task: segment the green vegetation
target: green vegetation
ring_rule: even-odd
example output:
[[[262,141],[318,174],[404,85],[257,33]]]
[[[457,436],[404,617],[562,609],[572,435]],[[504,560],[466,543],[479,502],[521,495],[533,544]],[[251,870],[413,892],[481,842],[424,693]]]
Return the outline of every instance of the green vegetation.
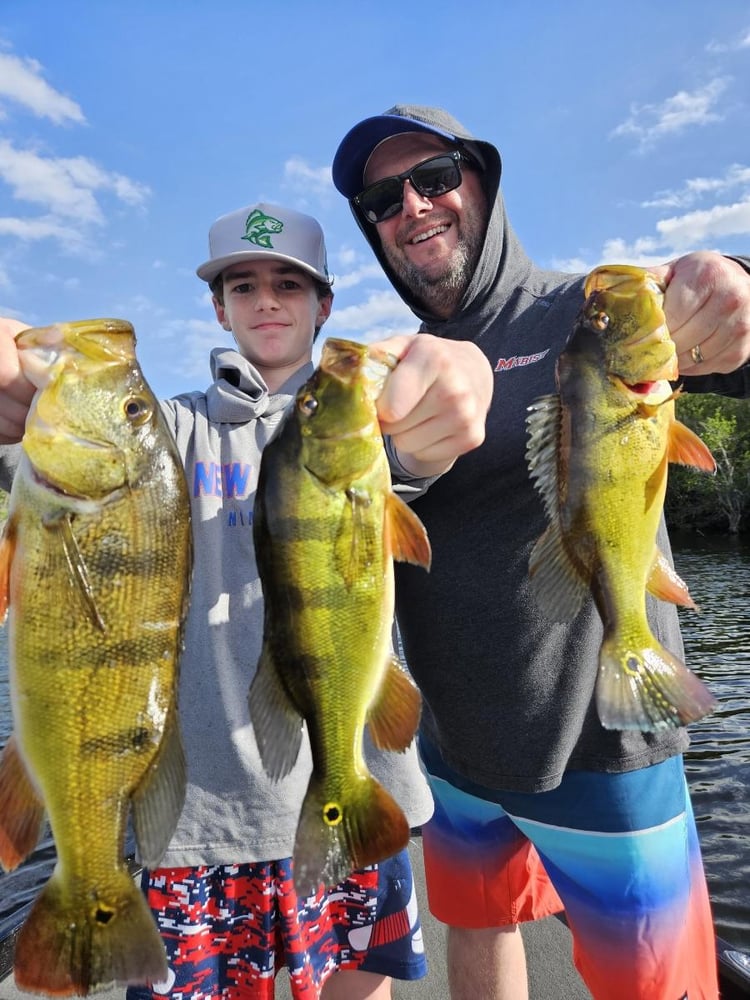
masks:
[[[714,475],[671,464],[665,510],[668,526],[672,529],[705,533],[738,534],[750,532],[750,407],[746,400],[710,395],[692,395],[685,393],[677,401],[677,414],[679,419],[697,433],[711,450],[717,463],[717,471]]]

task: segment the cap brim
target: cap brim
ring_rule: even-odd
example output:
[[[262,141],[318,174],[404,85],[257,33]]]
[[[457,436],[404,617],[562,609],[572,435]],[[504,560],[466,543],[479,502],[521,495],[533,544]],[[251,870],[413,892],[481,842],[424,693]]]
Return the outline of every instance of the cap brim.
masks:
[[[380,115],[363,120],[352,128],[340,143],[332,164],[332,178],[337,190],[349,200],[362,191],[364,171],[367,161],[377,145],[384,140],[393,136],[409,132],[423,132],[435,135],[453,142],[459,141],[454,134],[414,119],[396,115]]]
[[[318,271],[303,261],[291,256],[272,251],[257,250],[236,252],[225,256],[207,261],[196,269],[197,276],[210,284],[224,269],[243,261],[264,260],[276,260],[288,263],[304,271],[325,284],[331,285],[331,276]]]

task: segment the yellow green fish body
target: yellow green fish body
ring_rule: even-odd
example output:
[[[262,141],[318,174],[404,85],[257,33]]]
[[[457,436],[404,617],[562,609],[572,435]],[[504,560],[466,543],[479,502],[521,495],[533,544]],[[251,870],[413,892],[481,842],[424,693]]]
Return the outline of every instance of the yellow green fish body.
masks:
[[[130,810],[141,861],[156,866],[173,832],[184,800],[185,768],[176,705],[178,663],[191,574],[190,508],[183,469],[172,438],[136,360],[133,327],[118,320],[92,320],[21,332],[17,339],[21,364],[38,389],[27,420],[22,459],[13,483],[8,520],[0,549],[0,602],[9,609],[8,620],[14,734],[0,759],[0,862],[14,868],[34,847],[45,810],[56,842],[57,864],[20,932],[15,948],[15,977],[20,988],[56,995],[85,994],[102,984],[155,981],[167,972],[165,950],[144,899],[124,864],[124,839]]]
[[[595,269],[586,279],[584,304],[571,337],[557,364],[558,395],[544,397],[530,408],[528,460],[532,476],[545,501],[550,524],[532,551],[529,566],[532,589],[542,609],[553,621],[571,620],[591,592],[605,626],[595,695],[600,721],[608,728],[648,730],[685,724],[702,716],[714,707],[714,700],[701,681],[653,636],[646,615],[646,591],[666,600],[694,607],[686,587],[658,550],[656,540],[667,483],[668,462],[679,462],[712,471],[716,467],[708,449],[691,431],[675,419],[672,380],[678,376],[676,352],[665,323],[662,307],[664,290],[648,272],[636,267],[614,266]]]
[[[310,894],[322,882],[335,885],[353,870],[384,859],[406,846],[410,829],[401,809],[369,772],[361,751],[366,722],[377,747],[404,751],[418,725],[420,699],[416,688],[392,656],[390,639],[393,614],[393,557],[429,565],[430,553],[424,527],[393,491],[375,409],[375,399],[388,369],[360,343],[330,339],[324,344],[320,366],[300,391],[278,432],[263,452],[254,515],[254,539],[265,604],[264,644],[249,698],[251,718],[265,768],[276,779],[286,775],[296,760],[306,721],[314,767],[300,817],[294,851],[295,882],[299,893]]]

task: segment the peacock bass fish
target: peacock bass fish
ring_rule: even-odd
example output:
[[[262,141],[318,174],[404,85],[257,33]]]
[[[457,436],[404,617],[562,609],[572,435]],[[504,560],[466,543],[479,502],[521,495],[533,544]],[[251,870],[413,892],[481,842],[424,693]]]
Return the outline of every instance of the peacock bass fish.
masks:
[[[677,355],[662,310],[665,287],[646,270],[626,265],[598,267],[587,276],[584,289],[585,301],[569,340],[557,363],[557,394],[543,397],[529,407],[527,456],[531,477],[541,494],[550,524],[531,551],[529,571],[532,590],[545,615],[555,621],[569,621],[577,614],[590,591],[604,627],[596,686],[596,704],[600,720],[605,728],[651,730],[688,724],[712,710],[716,703],[705,685],[653,636],[646,614],[645,591],[663,600],[695,608],[686,586],[657,547],[656,538],[663,507],[670,461],[713,472],[716,464],[709,450],[693,432],[675,419],[673,381],[678,375]]]
[[[171,434],[136,361],[134,328],[121,320],[89,320],[23,331],[16,337],[21,367],[37,388],[28,416],[0,549],[0,613],[8,615],[11,699],[15,729],[0,758],[0,862],[7,871],[17,866],[35,847],[46,812],[55,842],[57,863],[17,936],[13,969],[19,988],[54,995],[82,995],[110,983],[148,983],[167,976],[166,952],[151,914],[124,861],[126,823],[130,810],[140,859],[150,868],[157,865],[172,835],[183,804],[186,778],[176,699],[183,626],[188,605],[192,552],[190,506],[183,468]]]
[[[394,362],[359,343],[329,338],[323,347],[319,366],[300,391],[262,456],[254,514],[254,543],[264,599],[264,637],[258,668],[249,692],[250,714],[264,767],[275,780],[285,776],[296,762],[306,722],[314,765],[298,823],[293,856],[295,886],[299,895],[310,895],[323,883],[334,886],[355,869],[386,859],[407,845],[410,829],[401,808],[368,771],[361,749],[365,723],[377,748],[403,752],[410,743],[418,725],[421,703],[419,692],[390,649],[394,604],[393,558],[429,567],[431,554],[425,528],[411,510],[393,491],[374,403]]]

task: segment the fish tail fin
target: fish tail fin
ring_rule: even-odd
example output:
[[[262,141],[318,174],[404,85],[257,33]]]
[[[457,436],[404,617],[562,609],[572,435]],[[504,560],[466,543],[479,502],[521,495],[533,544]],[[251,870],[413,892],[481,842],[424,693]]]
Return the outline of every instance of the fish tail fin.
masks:
[[[599,717],[604,728],[649,731],[685,725],[699,719],[713,710],[718,704],[706,686],[678,657],[671,653],[649,634],[642,648],[631,648],[615,635],[605,638],[600,652],[599,673],[596,688],[596,700]]]
[[[143,984],[163,981],[168,973],[165,948],[145,899],[126,870],[116,873],[93,892],[77,898],[55,871],[37,899],[17,938],[14,956],[15,982],[20,989],[56,996],[78,995],[84,996],[106,984]]]
[[[298,896],[308,896],[316,892],[322,883],[329,887],[339,884],[354,870],[383,861],[406,847],[409,841],[410,829],[403,811],[389,793],[370,774],[363,776],[353,775],[338,800],[314,773],[302,807],[294,849],[294,880]]]
[[[45,812],[43,803],[32,783],[22,759],[15,736],[11,734],[0,756],[0,864],[7,871],[15,869],[33,850],[38,842],[41,833]]]

